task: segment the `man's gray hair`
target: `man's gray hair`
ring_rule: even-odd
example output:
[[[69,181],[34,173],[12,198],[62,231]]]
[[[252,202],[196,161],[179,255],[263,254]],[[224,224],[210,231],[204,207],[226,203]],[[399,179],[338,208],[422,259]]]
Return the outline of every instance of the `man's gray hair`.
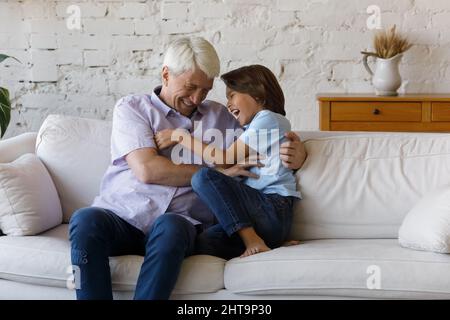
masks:
[[[181,38],[172,42],[167,50],[164,58],[163,65],[168,67],[169,71],[176,75],[176,76],[193,69],[198,68],[206,74],[208,78],[212,79],[220,75],[220,62],[216,51],[210,42],[203,38],[199,37],[193,37],[191,38]]]

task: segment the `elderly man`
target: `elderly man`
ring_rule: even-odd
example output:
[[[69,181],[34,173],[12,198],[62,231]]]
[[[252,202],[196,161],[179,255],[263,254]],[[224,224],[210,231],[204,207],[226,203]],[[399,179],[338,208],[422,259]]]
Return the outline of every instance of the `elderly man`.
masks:
[[[69,228],[72,264],[79,267],[81,281],[76,293],[78,299],[112,299],[111,277],[108,257],[113,256],[135,254],[144,256],[135,292],[135,299],[168,299],[174,287],[184,258],[194,253],[196,236],[214,223],[214,216],[191,189],[191,177],[203,165],[186,163],[178,165],[171,161],[170,150],[158,150],[154,140],[154,133],[167,128],[184,128],[192,132],[196,130],[195,124],[201,124],[202,130],[217,129],[227,138],[222,142],[224,148],[232,143],[233,138],[225,135],[226,129],[239,129],[239,124],[223,105],[205,99],[219,73],[220,67],[218,56],[212,45],[203,38],[183,38],[172,43],[166,53],[162,70],[162,86],[158,87],[149,95],[130,95],[119,100],[114,109],[111,145],[111,163],[103,178],[99,195],[90,207],[77,210],[72,217]],[[291,141],[281,146],[280,152],[284,165],[297,170],[306,158],[303,146],[295,134],[291,131],[288,136]],[[247,165],[237,165],[227,169],[230,176],[250,176]]]

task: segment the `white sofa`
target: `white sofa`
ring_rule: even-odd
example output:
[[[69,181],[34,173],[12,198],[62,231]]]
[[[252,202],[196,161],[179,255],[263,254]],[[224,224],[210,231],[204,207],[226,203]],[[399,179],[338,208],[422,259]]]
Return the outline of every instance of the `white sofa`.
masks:
[[[172,299],[315,299],[340,298],[450,298],[450,255],[407,249],[400,246],[397,239],[399,227],[404,217],[424,193],[450,181],[450,135],[442,134],[300,132],[309,155],[302,169],[296,173],[304,199],[296,205],[291,238],[302,240],[300,245],[280,248],[242,259],[236,258],[229,261],[210,256],[193,256],[185,259]],[[36,236],[0,236],[0,299],[75,299],[75,292],[66,288],[70,258],[70,246],[67,236],[67,223],[73,211],[89,204],[97,193],[101,179],[109,163],[111,122],[53,115],[48,117],[38,133],[28,133],[0,142],[0,163],[10,162],[25,153],[36,153],[47,168],[57,189],[63,212],[63,224]],[[130,255],[110,258],[114,295],[118,299],[130,299],[143,257]]]

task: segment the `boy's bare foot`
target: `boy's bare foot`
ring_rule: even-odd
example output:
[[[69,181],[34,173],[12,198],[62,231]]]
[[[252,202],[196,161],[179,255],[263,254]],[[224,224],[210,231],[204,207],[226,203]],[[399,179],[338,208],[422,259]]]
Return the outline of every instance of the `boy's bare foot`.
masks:
[[[245,257],[259,253],[271,250],[270,248],[266,246],[266,244],[262,241],[263,242],[259,242],[249,245],[243,254],[240,256],[241,258]]]
[[[299,245],[300,243],[300,241],[296,240],[287,240],[289,241],[285,241],[282,245],[283,246],[288,246]]]
[[[239,257],[245,257],[262,252],[271,250],[265,243],[263,239],[256,233],[253,227],[248,227],[241,229],[237,232],[242,239],[246,247],[246,248],[245,252]]]

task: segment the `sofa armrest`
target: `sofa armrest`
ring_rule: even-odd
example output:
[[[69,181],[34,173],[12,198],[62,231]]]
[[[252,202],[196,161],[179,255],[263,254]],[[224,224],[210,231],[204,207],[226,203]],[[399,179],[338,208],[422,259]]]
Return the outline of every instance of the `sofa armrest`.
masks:
[[[27,132],[11,138],[3,140],[0,140],[0,163],[5,163],[13,161],[22,155],[28,153],[35,153],[35,148],[37,133],[35,132]]]

